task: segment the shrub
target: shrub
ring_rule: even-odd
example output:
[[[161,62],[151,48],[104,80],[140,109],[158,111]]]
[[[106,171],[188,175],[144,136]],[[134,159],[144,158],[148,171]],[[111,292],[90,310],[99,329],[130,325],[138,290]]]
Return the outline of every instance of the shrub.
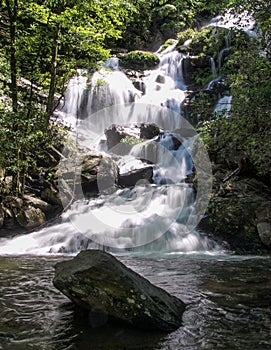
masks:
[[[155,54],[150,52],[142,51],[132,51],[120,57],[120,65],[124,68],[138,70],[142,70],[154,68],[159,62],[159,57]]]

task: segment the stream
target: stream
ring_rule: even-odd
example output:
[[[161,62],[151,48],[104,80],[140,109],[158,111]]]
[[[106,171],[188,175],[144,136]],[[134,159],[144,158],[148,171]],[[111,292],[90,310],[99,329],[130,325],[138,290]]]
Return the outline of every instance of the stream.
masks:
[[[270,338],[271,332],[271,258],[252,256],[246,256],[198,254],[136,255],[117,255],[121,261],[159,286],[182,299],[187,305],[183,318],[183,325],[177,330],[169,334],[139,331],[125,326],[116,324],[95,328],[89,326],[87,317],[78,313],[68,299],[53,287],[52,282],[55,263],[67,258],[67,256],[57,257],[0,257],[0,349],[7,350],[66,350],[70,349],[81,350],[120,350],[137,349],[160,350],[199,350],[203,349],[244,350],[252,349],[267,350],[271,348]]]

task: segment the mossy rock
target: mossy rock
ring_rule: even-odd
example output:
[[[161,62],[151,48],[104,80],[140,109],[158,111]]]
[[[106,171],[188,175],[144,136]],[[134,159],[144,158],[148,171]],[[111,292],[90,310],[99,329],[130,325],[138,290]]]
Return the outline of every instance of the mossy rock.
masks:
[[[197,31],[192,29],[188,29],[177,34],[178,40],[177,49],[182,50],[184,42],[190,39],[189,48],[192,55],[204,55],[213,56],[216,60],[221,50],[229,46],[234,49],[235,48],[246,47],[248,43],[249,38],[245,32],[241,30],[235,29],[226,29],[228,28],[209,26],[211,27],[204,27],[201,31]]]
[[[57,263],[53,285],[64,294],[80,308],[85,309],[89,312],[89,319],[91,327],[102,326],[108,321],[125,323],[133,327],[148,330],[160,330],[169,332],[178,329],[182,324],[182,315],[185,310],[185,305],[181,300],[162,289],[152,284],[146,279],[124,265],[113,256],[105,252],[94,250],[84,250],[71,260]],[[99,321],[97,325],[97,317],[99,317]]]
[[[224,28],[216,27],[207,27],[196,33],[192,39],[190,46],[194,54],[198,55],[203,54],[208,55],[214,57],[218,55],[221,50],[227,46],[227,39],[229,34],[229,30]]]
[[[120,66],[124,68],[135,70],[144,70],[154,68],[159,64],[159,57],[155,54],[150,52],[144,51],[132,51],[120,57]]]
[[[213,79],[212,74],[210,58],[209,56],[202,55],[200,56],[188,56],[183,59],[183,63],[184,77],[185,83],[190,87],[188,88],[199,89],[201,88]]]
[[[185,30],[178,33],[177,36],[178,41],[177,48],[180,47],[182,47],[186,41],[190,39],[192,40],[193,38],[197,33],[197,31],[191,28],[189,28]]]
[[[165,42],[161,47],[159,51],[159,52],[163,52],[165,50],[170,46],[178,42],[177,41],[176,39],[169,39],[165,41]]]

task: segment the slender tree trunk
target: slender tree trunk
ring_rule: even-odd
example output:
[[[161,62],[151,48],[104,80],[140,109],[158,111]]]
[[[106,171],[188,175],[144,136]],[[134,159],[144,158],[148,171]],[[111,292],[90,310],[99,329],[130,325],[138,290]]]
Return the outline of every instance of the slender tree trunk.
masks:
[[[17,75],[17,52],[16,47],[17,25],[18,0],[6,0],[6,5],[8,17],[9,37],[9,54],[10,74],[11,82],[10,86],[12,103],[12,110],[14,114],[14,118],[12,128],[15,133],[18,129],[17,115],[18,109],[18,98]],[[13,189],[18,196],[20,193],[20,158],[21,154],[19,148],[16,151],[16,163],[17,169],[13,171],[12,179]]]
[[[61,28],[60,24],[58,24],[55,31],[54,39],[52,47],[51,66],[51,70],[50,85],[48,97],[46,110],[47,118],[47,126],[54,109],[54,100],[56,81],[57,69],[58,49],[58,42],[60,34]]]
[[[10,48],[10,64],[11,86],[12,106],[13,112],[17,113],[18,109],[18,99],[17,76],[17,63],[16,46],[17,16],[18,8],[18,4],[17,0],[6,0],[7,9],[8,13],[9,21]],[[16,129],[16,124],[14,126]]]

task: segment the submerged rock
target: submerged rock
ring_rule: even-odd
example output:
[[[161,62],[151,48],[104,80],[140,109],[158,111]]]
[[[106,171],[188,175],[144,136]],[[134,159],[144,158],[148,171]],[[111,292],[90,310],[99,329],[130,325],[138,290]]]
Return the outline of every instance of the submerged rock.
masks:
[[[182,315],[185,309],[185,304],[179,299],[171,295],[164,290],[151,284],[148,280],[144,278],[127,267],[110,254],[97,250],[87,250],[79,253],[76,257],[71,260],[61,262],[56,264],[56,271],[53,283],[56,287],[76,304],[90,311],[90,318],[95,318],[95,314],[99,316],[99,322],[102,318],[105,323],[108,319],[121,321],[139,328],[146,329],[154,329],[168,331],[174,330],[181,326],[182,322]]]

